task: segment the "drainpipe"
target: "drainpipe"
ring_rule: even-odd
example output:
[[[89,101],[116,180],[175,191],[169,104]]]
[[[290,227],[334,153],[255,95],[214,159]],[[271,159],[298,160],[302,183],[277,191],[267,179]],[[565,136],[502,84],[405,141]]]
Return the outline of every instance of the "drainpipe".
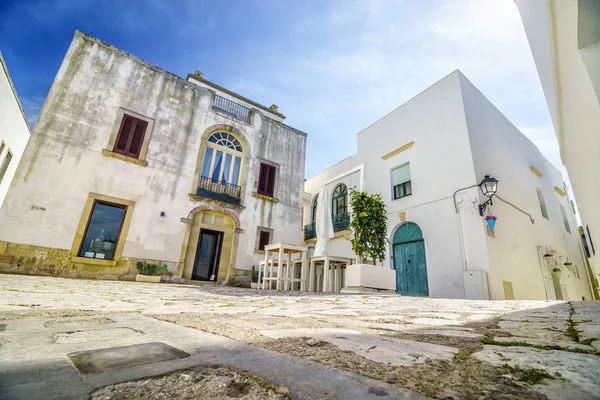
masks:
[[[466,257],[466,253],[464,236],[463,232],[462,223],[460,212],[458,205],[456,201],[456,195],[461,191],[469,189],[479,185],[475,184],[468,187],[462,188],[455,191],[453,195],[453,199],[455,210],[457,217],[457,222],[459,234],[460,243],[461,247],[461,255],[463,266],[463,271],[467,271],[468,267]]]

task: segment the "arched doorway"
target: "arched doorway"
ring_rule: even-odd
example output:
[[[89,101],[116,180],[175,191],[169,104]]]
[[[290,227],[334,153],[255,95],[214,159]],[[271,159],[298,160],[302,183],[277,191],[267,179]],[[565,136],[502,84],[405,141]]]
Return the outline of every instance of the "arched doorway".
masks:
[[[393,255],[394,265],[396,272],[396,292],[402,295],[413,296],[429,296],[426,259],[425,252],[424,241],[421,230],[417,224],[408,222],[401,225],[396,231],[393,236]]]
[[[219,211],[210,209],[204,209],[192,212],[190,228],[184,262],[183,277],[189,280],[196,280],[214,282],[220,282],[228,278],[235,251],[235,234],[236,221],[231,216]]]

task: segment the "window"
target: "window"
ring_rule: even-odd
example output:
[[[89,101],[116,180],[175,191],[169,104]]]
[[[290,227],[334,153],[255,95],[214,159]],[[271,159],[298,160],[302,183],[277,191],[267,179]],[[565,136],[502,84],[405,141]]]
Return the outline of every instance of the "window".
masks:
[[[565,208],[561,205],[560,204],[560,208],[564,224],[565,228],[568,233],[571,233],[571,231],[569,223],[567,217]]]
[[[540,207],[542,215],[544,218],[549,219],[545,201],[544,199],[543,192],[538,187],[537,192],[537,194]]]
[[[347,186],[344,184],[340,184],[333,190],[332,201],[332,217],[333,227],[335,232],[346,230],[349,228],[349,216],[347,210]]]
[[[12,154],[9,149],[1,165],[0,166],[0,183],[4,177],[5,174],[12,159]]]
[[[209,180],[215,183],[222,183],[238,187],[242,162],[243,149],[239,140],[234,136],[225,132],[215,132],[208,139],[209,144],[205,151],[203,166],[201,172],[201,179],[205,180]]]
[[[318,199],[319,195],[317,194],[314,198],[313,200],[311,214],[311,223],[313,227],[313,229],[315,228],[317,208],[318,203]]]
[[[595,256],[595,249],[591,235],[590,230],[589,232],[589,227],[590,226],[586,225],[587,237],[588,240],[592,250],[592,252]]]
[[[121,126],[118,133],[113,151],[125,155],[136,158],[138,158],[143,144],[144,138],[148,124],[146,121],[125,114],[121,123]]]
[[[392,170],[391,173],[393,192],[393,200],[401,198],[412,194],[412,188],[410,172],[410,163],[405,164]]]
[[[264,251],[265,246],[269,244],[270,242],[270,232],[266,231],[260,231],[259,238],[258,250],[260,251]]]
[[[0,155],[1,155],[5,147],[5,143],[6,142],[2,141],[0,143]]]
[[[274,189],[275,181],[276,167],[265,163],[261,163],[260,168],[257,193],[272,197],[274,196]]]
[[[95,200],[79,253],[79,257],[113,260],[119,237],[127,209],[126,205],[116,204]]]

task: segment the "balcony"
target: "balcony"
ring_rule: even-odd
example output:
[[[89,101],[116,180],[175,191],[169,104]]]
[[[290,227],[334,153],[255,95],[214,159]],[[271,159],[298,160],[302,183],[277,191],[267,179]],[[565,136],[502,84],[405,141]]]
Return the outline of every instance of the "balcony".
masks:
[[[307,240],[316,238],[316,226],[314,222],[304,226],[304,238],[305,242]]]
[[[213,106],[213,110],[227,115],[236,120],[249,124],[250,122],[251,109],[236,103],[221,96],[215,95]]]
[[[336,214],[332,215],[332,220],[333,224],[334,232],[338,232],[346,230],[349,230],[350,222],[350,214],[347,212],[343,212]]]
[[[199,196],[212,199],[231,204],[237,205],[241,205],[241,187],[236,185],[230,184],[209,178],[201,176],[199,180],[198,187],[196,193]]]

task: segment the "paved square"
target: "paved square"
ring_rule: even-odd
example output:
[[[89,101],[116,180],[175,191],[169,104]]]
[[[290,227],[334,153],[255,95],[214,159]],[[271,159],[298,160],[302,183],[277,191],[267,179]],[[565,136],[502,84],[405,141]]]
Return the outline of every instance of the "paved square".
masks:
[[[87,398],[95,391],[123,396],[138,387],[132,380],[140,379],[158,390],[147,395],[160,397],[159,382],[170,382],[193,393],[201,387],[193,383],[181,386],[181,378],[206,374],[212,368],[225,368],[222,376],[238,379],[248,373],[248,386],[260,381],[277,388],[277,396],[329,399],[346,398],[478,398],[535,399],[594,398],[600,391],[599,367],[600,302],[518,301],[477,301],[368,295],[327,295],[262,291],[207,285],[170,285],[6,275],[0,275],[0,320],[7,328],[0,333],[0,399],[50,398]],[[210,373],[206,382],[238,386]],[[79,373],[68,360],[75,352]],[[238,391],[222,391],[220,399]],[[165,355],[165,348],[176,354]],[[179,358],[182,351],[190,357]]]

